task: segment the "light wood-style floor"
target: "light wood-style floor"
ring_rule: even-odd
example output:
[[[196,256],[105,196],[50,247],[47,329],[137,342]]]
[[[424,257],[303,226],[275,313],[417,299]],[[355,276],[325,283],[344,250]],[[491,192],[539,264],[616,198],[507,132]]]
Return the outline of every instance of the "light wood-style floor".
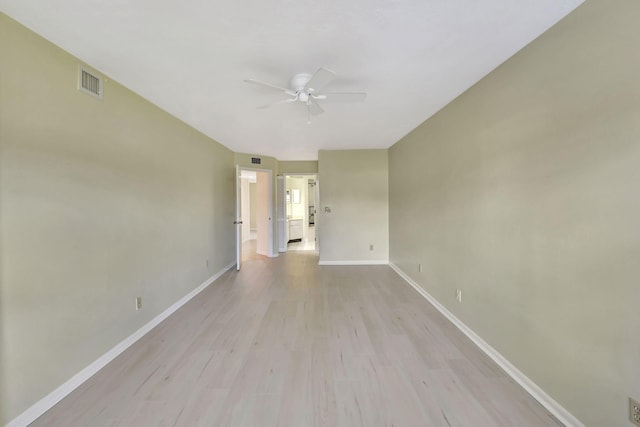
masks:
[[[387,266],[318,266],[315,252],[291,252],[274,259],[257,256],[248,257],[240,272],[229,271],[33,424],[39,426],[445,426],[556,426],[561,425]]]

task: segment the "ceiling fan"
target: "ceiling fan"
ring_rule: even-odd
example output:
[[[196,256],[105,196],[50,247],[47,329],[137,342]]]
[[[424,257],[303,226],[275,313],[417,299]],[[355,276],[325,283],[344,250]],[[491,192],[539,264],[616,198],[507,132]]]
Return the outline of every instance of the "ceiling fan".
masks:
[[[317,115],[324,112],[318,101],[330,101],[353,102],[363,101],[367,94],[364,92],[322,92],[322,89],[336,77],[336,73],[321,66],[314,74],[300,73],[292,77],[289,82],[289,88],[286,88],[261,81],[253,79],[246,79],[245,82],[255,84],[277,90],[282,92],[289,97],[282,100],[269,104],[257,107],[261,109],[269,108],[275,105],[297,102],[305,103],[307,111],[307,123],[310,123],[310,119],[311,115]]]

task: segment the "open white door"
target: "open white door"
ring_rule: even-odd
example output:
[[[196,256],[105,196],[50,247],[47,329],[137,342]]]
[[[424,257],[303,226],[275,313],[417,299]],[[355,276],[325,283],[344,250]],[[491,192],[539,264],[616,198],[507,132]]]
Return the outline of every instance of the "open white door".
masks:
[[[256,188],[256,213],[257,233],[256,252],[257,254],[269,257],[277,256],[277,251],[274,255],[274,237],[272,215],[273,207],[272,196],[273,186],[271,180],[271,171],[262,171],[258,170],[256,173],[257,177]]]
[[[314,190],[315,188],[315,203],[314,212],[315,234],[315,251],[319,253],[320,249],[319,227],[321,226],[319,223],[319,217],[322,216],[317,214],[320,212],[320,206],[321,206],[320,202],[319,183],[319,178],[317,174],[316,176],[315,185]]]
[[[286,176],[277,176],[276,200],[277,204],[276,208],[277,212],[277,216],[279,252],[287,252],[287,234],[286,209],[285,188]]]
[[[239,271],[241,267],[242,249],[242,220],[241,201],[242,197],[241,186],[241,173],[239,165],[236,165],[236,214],[234,223],[236,228],[236,267]]]

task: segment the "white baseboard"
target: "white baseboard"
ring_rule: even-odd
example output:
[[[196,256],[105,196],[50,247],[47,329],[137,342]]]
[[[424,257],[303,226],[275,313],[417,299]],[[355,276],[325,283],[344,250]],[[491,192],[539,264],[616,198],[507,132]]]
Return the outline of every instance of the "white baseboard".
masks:
[[[438,310],[475,344],[482,351],[496,363],[517,383],[522,387],[535,399],[561,422],[568,427],[586,427],[579,420],[557,402],[496,350],[486,342],[452,313],[399,268],[390,261],[389,266],[398,273],[401,277]]]
[[[318,262],[318,265],[387,265],[389,261],[385,260],[322,260]]]
[[[27,426],[59,402],[110,362],[186,303],[202,291],[227,271],[235,265],[235,261],[225,267],[154,318],[131,335],[126,338],[96,360],[69,379],[46,396],[34,404],[21,414],[9,422],[5,427],[23,427]]]

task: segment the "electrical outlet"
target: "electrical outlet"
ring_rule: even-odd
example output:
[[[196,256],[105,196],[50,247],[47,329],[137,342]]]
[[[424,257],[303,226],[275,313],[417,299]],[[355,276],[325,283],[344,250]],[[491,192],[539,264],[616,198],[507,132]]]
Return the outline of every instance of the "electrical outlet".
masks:
[[[640,426],[640,402],[633,399],[634,398],[629,398],[629,417],[631,422],[638,426]]]
[[[142,297],[136,297],[136,310],[140,310],[142,307]]]
[[[369,250],[372,251],[374,250],[374,245],[372,244],[369,245]]]
[[[421,272],[422,272],[422,265],[420,262],[418,265],[418,271]]]
[[[458,302],[462,302],[462,290],[458,289],[456,289],[456,298]]]

